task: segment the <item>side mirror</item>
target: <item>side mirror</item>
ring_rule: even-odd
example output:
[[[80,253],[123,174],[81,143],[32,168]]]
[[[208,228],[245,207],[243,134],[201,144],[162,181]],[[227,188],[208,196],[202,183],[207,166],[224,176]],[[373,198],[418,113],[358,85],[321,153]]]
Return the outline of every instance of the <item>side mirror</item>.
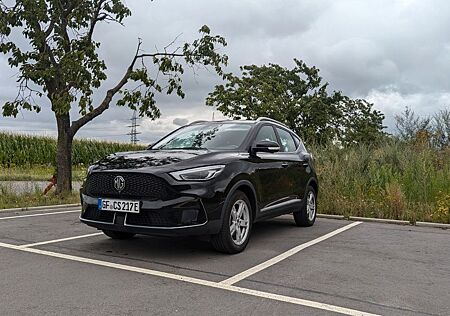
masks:
[[[303,161],[308,161],[312,159],[312,155],[309,153],[304,153],[301,158],[302,158]]]
[[[274,153],[280,151],[280,147],[278,143],[273,141],[266,140],[256,143],[252,148],[252,153],[255,154],[258,152],[263,152]]]

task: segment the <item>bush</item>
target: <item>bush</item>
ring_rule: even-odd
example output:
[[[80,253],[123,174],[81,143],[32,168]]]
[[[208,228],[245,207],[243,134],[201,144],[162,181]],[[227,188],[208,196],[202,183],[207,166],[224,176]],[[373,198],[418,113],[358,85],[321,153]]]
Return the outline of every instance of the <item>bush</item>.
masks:
[[[426,144],[411,143],[390,139],[383,143],[368,145],[357,145],[343,148],[333,145],[323,146],[312,148],[316,161],[317,170],[320,183],[319,206],[322,213],[397,219],[413,221],[448,221],[450,217],[450,148],[437,149]]]

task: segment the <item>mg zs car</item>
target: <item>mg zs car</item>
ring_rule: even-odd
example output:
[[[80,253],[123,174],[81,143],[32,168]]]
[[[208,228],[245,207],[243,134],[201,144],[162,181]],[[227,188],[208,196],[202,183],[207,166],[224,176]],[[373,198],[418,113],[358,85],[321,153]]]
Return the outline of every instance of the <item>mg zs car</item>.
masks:
[[[80,218],[83,223],[97,228],[113,239],[126,239],[138,234],[171,236],[176,235],[208,235],[214,247],[220,252],[237,253],[245,249],[250,237],[254,222],[292,212],[296,225],[301,226],[311,226],[315,223],[318,186],[312,157],[298,136],[283,124],[268,118],[260,118],[255,121],[198,121],[178,129],[143,151],[118,153],[110,155],[90,166],[87,177],[81,189],[82,212]]]

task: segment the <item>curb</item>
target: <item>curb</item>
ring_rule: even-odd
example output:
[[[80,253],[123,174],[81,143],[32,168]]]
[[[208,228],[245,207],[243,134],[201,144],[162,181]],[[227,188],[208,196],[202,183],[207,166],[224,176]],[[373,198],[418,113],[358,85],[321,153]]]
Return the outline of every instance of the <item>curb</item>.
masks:
[[[346,218],[342,215],[323,214],[317,214],[317,217],[320,218],[334,219],[345,220]]]
[[[64,204],[62,205],[58,205],[42,206],[32,207],[16,208],[4,209],[0,209],[0,212],[10,212],[27,211],[31,211],[50,210],[56,210],[69,209],[74,208],[81,207],[81,204]]]
[[[317,218],[325,218],[330,219],[347,220],[358,221],[378,223],[399,225],[408,226],[426,227],[446,229],[450,229],[450,224],[437,223],[429,222],[417,222],[413,223],[408,221],[402,220],[383,219],[377,218],[360,217],[352,216],[346,217],[342,215],[321,214],[317,214]]]
[[[412,225],[411,222],[403,220],[382,219],[378,218],[377,218],[357,217],[353,216],[349,216],[348,219],[351,220],[359,221],[372,222],[389,224],[404,225]]]
[[[450,224],[437,223],[425,222],[416,222],[416,226],[423,227],[432,227],[446,229],[450,229]]]

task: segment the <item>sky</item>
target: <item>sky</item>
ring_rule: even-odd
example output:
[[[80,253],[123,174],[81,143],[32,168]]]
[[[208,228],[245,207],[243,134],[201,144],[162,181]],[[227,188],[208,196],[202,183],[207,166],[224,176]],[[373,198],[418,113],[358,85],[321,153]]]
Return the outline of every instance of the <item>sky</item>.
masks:
[[[133,15],[124,21],[124,25],[104,24],[98,27],[94,36],[101,44],[99,55],[106,61],[108,78],[96,93],[94,100],[98,102],[109,88],[122,76],[134,54],[139,37],[143,40],[142,48],[149,53],[162,48],[176,38],[175,45],[198,38],[198,29],[205,24],[209,26],[213,34],[220,34],[226,38],[228,45],[219,52],[229,55],[229,64],[226,71],[237,72],[240,65],[276,63],[289,68],[294,66],[293,58],[302,59],[310,66],[316,66],[324,80],[330,83],[330,87],[352,97],[366,99],[386,115],[385,124],[390,132],[394,131],[394,115],[403,111],[407,105],[420,115],[429,115],[450,105],[450,1],[444,0],[353,0],[320,0],[300,1],[232,0],[228,1],[208,0],[185,1],[181,0],[162,1],[125,0]],[[151,143],[182,124],[201,119],[222,118],[221,113],[205,105],[205,98],[221,80],[213,71],[199,70],[194,73],[188,70],[183,77],[186,96],[183,100],[175,96],[157,95],[157,104],[163,114],[156,122],[145,118],[138,121],[139,140],[143,143]],[[129,141],[131,110],[116,107],[113,100],[110,109],[80,130],[76,137],[118,141]],[[44,109],[38,114],[23,111],[15,118],[0,117],[0,130],[52,136],[56,134],[54,116],[46,100],[39,100]],[[16,70],[9,67],[6,56],[0,54],[0,106],[17,95]],[[77,119],[77,112],[74,108],[71,113],[73,119]]]

